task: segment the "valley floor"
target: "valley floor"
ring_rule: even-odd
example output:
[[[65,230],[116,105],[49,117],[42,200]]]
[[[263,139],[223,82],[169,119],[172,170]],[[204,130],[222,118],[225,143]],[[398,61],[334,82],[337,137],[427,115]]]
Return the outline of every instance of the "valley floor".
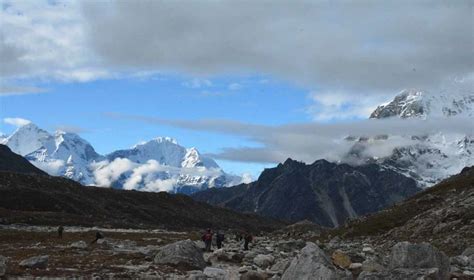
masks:
[[[256,236],[248,251],[243,251],[243,242],[236,239],[233,232],[226,232],[226,240],[223,249],[217,250],[213,244],[213,252],[203,254],[205,266],[200,269],[160,264],[156,260],[159,247],[188,239],[195,241],[189,243],[197,245],[200,255],[204,245],[200,240],[201,232],[177,232],[162,230],[113,229],[78,227],[65,227],[63,238],[57,238],[57,227],[17,225],[0,225],[0,255],[4,256],[6,266],[5,277],[12,278],[58,277],[65,278],[78,277],[102,279],[287,279],[416,279],[423,277],[427,279],[474,279],[474,247],[467,248],[462,254],[450,258],[428,244],[422,245],[409,243],[383,242],[379,239],[365,238],[345,240],[338,237],[331,237],[317,229],[310,230],[311,225],[302,223],[293,225],[277,231]],[[44,268],[26,268],[20,265],[23,260],[36,256],[48,255],[48,261]],[[410,264],[400,264],[394,268],[394,254],[405,254],[404,258],[410,260]],[[105,238],[91,245],[97,231],[103,232]],[[429,261],[424,261],[418,268],[416,262],[420,257],[435,256]],[[179,254],[179,249],[173,248],[171,254]],[[0,276],[2,271],[2,257],[0,256]]]

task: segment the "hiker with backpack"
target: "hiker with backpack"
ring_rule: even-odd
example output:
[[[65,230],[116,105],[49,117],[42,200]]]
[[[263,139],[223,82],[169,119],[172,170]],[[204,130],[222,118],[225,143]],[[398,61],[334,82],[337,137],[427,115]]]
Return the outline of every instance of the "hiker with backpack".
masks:
[[[218,231],[216,235],[216,244],[218,249],[220,249],[222,247],[222,243],[224,240],[224,233],[222,231]]]
[[[252,243],[253,237],[248,231],[245,233],[244,240],[244,250],[247,251],[249,250],[248,246],[251,241]]]
[[[211,246],[213,233],[212,233],[211,229],[208,228],[206,231],[206,233],[202,236],[202,240],[205,244],[205,251],[210,252],[211,250]]]

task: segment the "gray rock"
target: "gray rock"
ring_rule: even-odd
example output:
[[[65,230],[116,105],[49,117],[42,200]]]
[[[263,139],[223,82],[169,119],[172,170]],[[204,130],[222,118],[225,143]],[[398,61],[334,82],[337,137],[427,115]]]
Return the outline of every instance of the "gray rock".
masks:
[[[270,266],[274,263],[274,257],[271,255],[266,255],[260,254],[256,256],[253,261],[259,267],[264,269]]]
[[[362,263],[362,269],[363,271],[372,272],[379,272],[384,270],[384,267],[378,263],[374,261],[370,260],[367,260]]]
[[[7,259],[6,257],[0,255],[0,277],[5,275],[7,267],[6,265]]]
[[[469,257],[472,256],[474,257],[474,246],[473,248],[472,246],[467,248],[463,251],[462,255],[465,256]]]
[[[406,242],[400,242],[393,246],[390,258],[390,268],[393,269],[401,268],[416,269],[425,269],[438,268],[437,279],[445,279],[448,277],[450,265],[448,257],[444,253],[427,243],[413,244]]]
[[[357,280],[405,280],[438,279],[438,275],[439,271],[437,268],[432,268],[430,269],[395,269],[390,271],[376,272],[370,272],[364,271],[358,276]]]
[[[306,246],[302,249],[299,255],[293,259],[290,265],[287,269],[282,276],[281,280],[308,279],[324,279],[326,280],[337,279],[335,269],[328,257],[317,245],[309,241]]]
[[[275,271],[279,273],[279,274],[283,274],[284,271],[289,267],[290,263],[288,260],[283,259],[275,263],[271,268],[272,271]]]
[[[86,249],[88,246],[86,242],[81,240],[81,241],[74,242],[69,245],[70,248],[79,249]]]
[[[31,268],[46,268],[49,260],[49,256],[48,255],[45,255],[41,256],[35,256],[21,261],[19,265],[22,267]]]
[[[296,250],[301,250],[306,244],[303,240],[299,239],[300,240],[295,240],[281,241],[277,243],[276,247],[278,251],[288,252],[292,252]]]
[[[451,257],[450,260],[451,265],[455,265],[461,267],[465,267],[469,266],[469,258],[470,257],[461,255],[459,256]]]
[[[191,270],[192,269],[204,269],[206,266],[201,249],[195,245],[195,243],[188,239],[188,240],[179,241],[159,248],[157,253],[154,259],[154,263],[159,264],[166,264],[179,267],[185,269]]]
[[[226,278],[227,272],[224,270],[219,268],[211,267],[206,267],[203,272],[206,276],[212,279],[221,280],[225,280]]]

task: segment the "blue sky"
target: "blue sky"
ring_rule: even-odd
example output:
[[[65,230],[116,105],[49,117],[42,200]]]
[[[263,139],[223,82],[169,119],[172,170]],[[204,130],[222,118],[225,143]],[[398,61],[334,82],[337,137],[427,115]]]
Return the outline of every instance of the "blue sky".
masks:
[[[76,132],[91,143],[99,153],[105,154],[117,149],[129,147],[141,141],[145,141],[158,136],[169,136],[177,139],[180,144],[187,147],[197,147],[201,153],[218,153],[222,148],[231,147],[255,146],[259,144],[244,138],[215,133],[192,131],[163,125],[142,123],[131,120],[118,119],[111,117],[106,113],[113,113],[171,119],[195,120],[202,119],[224,119],[266,125],[279,125],[287,123],[306,122],[312,120],[312,115],[306,110],[312,102],[306,89],[265,76],[253,76],[215,77],[211,78],[180,76],[176,74],[155,74],[145,77],[129,77],[118,79],[108,79],[85,82],[35,82],[36,86],[47,91],[36,94],[0,96],[1,118],[18,117],[30,120],[50,132],[60,128]],[[243,163],[221,160],[217,161],[224,169],[237,174],[248,172],[257,177],[262,168],[272,164]],[[0,131],[7,134],[12,133],[16,127],[2,122]]]
[[[22,1],[0,0],[0,118],[25,118],[50,131],[59,127],[78,132],[102,154],[159,136],[175,137],[185,147],[195,146],[203,153],[218,154],[228,148],[233,149],[233,161],[218,161],[225,170],[235,173],[250,172],[255,176],[264,167],[296,154],[310,162],[329,152],[322,143],[337,143],[314,130],[311,139],[300,140],[298,126],[291,137],[279,135],[274,138],[270,128],[276,126],[283,130],[294,124],[350,124],[366,118],[376,106],[393,98],[401,89],[412,88],[439,92],[441,85],[455,81],[474,80],[474,58],[472,14],[472,1],[458,1],[448,4],[443,1],[303,1],[275,0],[270,7],[265,1],[146,1],[137,5],[135,1],[26,0]],[[169,120],[170,125],[140,121],[137,117]],[[219,129],[197,124],[204,119],[222,124]],[[11,133],[16,127],[1,122],[0,132]],[[258,131],[246,134],[245,129],[261,130],[269,133],[262,142]],[[265,144],[264,153],[253,156],[252,148]],[[246,151],[246,162],[239,162],[239,151]],[[178,120],[187,121],[188,129],[179,128]],[[235,128],[239,133],[229,133],[225,125]],[[296,146],[304,145],[304,151],[294,152]],[[334,137],[341,137],[346,132],[342,130]],[[309,155],[305,150],[319,150]],[[328,132],[327,127],[315,126]]]

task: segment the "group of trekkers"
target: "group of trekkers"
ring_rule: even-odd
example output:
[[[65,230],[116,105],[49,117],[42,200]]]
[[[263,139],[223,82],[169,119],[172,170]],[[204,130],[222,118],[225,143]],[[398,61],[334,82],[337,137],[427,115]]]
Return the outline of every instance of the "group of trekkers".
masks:
[[[236,241],[240,241],[244,240],[244,250],[249,250],[249,243],[253,241],[253,236],[249,233],[251,232],[245,231],[247,232],[236,232],[235,237]],[[203,241],[205,245],[205,249],[203,249],[207,252],[211,252],[211,248],[214,234],[210,228],[208,228],[204,234],[202,236],[202,241]],[[225,239],[224,234],[222,231],[218,231],[215,235],[215,243],[218,249],[221,249],[223,245],[224,239]]]
[[[253,241],[253,236],[247,231],[243,232],[241,231],[235,233],[235,238],[237,242],[244,240],[244,250],[249,250],[249,243]],[[214,234],[209,227],[202,236],[202,240],[205,245],[205,252],[211,252],[211,248]],[[223,232],[219,230],[215,235],[215,243],[218,249],[222,248],[225,237]],[[104,238],[103,232],[97,231],[95,235],[95,239],[90,243],[92,244],[96,243],[100,239]],[[58,238],[63,239],[64,226],[59,226],[57,230],[58,234]]]

